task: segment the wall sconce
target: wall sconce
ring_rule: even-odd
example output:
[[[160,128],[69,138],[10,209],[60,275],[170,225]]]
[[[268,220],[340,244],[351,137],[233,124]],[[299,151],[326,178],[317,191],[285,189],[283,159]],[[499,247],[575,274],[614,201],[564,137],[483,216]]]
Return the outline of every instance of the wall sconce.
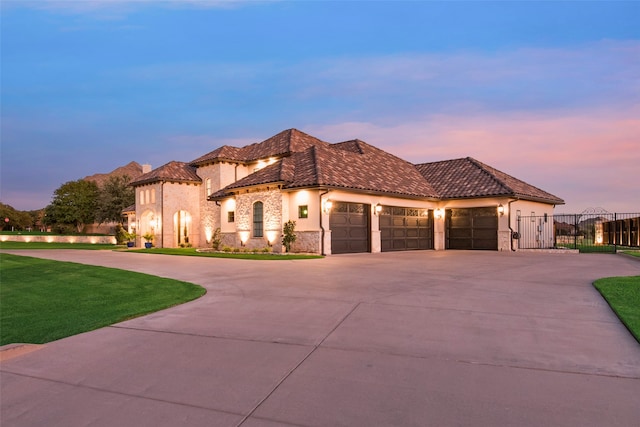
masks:
[[[373,211],[374,215],[379,215],[382,210],[382,206],[380,204],[377,204],[373,205]]]
[[[436,219],[439,219],[443,217],[444,211],[442,208],[438,208],[434,210],[434,215]]]
[[[504,210],[505,212],[504,206],[501,204],[499,204],[497,208],[497,210],[500,216],[503,216],[504,214]]]
[[[324,203],[323,207],[323,211],[327,214],[330,212],[333,204],[334,203],[330,200],[326,200]]]

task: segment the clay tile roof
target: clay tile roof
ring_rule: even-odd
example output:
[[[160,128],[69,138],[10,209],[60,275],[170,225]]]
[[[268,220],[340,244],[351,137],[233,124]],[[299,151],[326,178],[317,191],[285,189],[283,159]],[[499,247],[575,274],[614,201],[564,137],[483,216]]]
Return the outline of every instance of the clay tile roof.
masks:
[[[332,145],[328,147],[316,147],[316,160],[318,179],[318,184],[359,190],[398,194],[409,196],[436,198],[438,194],[434,189],[416,169],[412,164],[393,155],[370,145],[359,140],[355,140]]]
[[[418,197],[437,198],[437,193],[412,164],[358,140],[337,144],[321,144],[313,145],[301,152],[296,152],[230,185],[211,195],[213,199],[225,197],[233,193],[233,190],[244,187],[273,183],[281,183],[284,188],[292,188],[324,186],[382,193],[390,193]]]
[[[442,198],[449,199],[499,196],[508,196],[556,204],[563,204],[564,200],[474,159],[469,157],[460,159],[421,164],[416,165],[416,169],[430,182]]]
[[[135,186],[161,181],[201,183],[201,178],[196,174],[195,167],[183,162],[172,161],[168,163],[140,176],[139,178],[129,184]]]
[[[190,162],[190,165],[194,166],[201,165],[211,162],[215,160],[230,161],[242,161],[241,151],[243,151],[239,148],[225,145],[218,148]]]
[[[254,161],[271,157],[279,157],[289,155],[294,152],[298,152],[303,151],[314,145],[322,144],[329,145],[329,144],[296,129],[288,129],[277,134],[261,142],[252,144],[241,148],[226,146],[221,147],[190,162],[190,164],[195,166],[204,164],[217,160],[225,160],[236,161],[242,163],[248,163]]]
[[[136,208],[136,205],[134,204],[129,206],[128,206],[124,208],[124,209],[120,212],[125,213],[135,212]]]

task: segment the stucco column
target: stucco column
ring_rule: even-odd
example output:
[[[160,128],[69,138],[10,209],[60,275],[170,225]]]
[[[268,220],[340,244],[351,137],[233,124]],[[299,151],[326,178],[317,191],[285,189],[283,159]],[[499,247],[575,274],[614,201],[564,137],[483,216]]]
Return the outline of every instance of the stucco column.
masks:
[[[446,246],[445,243],[445,210],[441,209],[441,216],[439,219],[434,213],[434,250],[444,250]]]
[[[377,253],[381,252],[381,233],[379,227],[379,214],[373,212],[371,216],[371,253]]]

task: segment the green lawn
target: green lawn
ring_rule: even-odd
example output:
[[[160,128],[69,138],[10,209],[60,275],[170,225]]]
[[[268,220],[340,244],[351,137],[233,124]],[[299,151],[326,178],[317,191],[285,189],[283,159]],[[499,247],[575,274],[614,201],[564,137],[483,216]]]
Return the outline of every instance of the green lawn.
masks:
[[[29,343],[40,344],[95,329],[195,299],[203,295],[206,289],[194,284],[121,270],[4,254],[0,254],[0,309],[0,345],[11,343]]]
[[[640,257],[640,250],[630,250],[628,251],[623,251],[624,254],[630,255],[636,257]]]
[[[593,284],[606,300],[623,323],[640,343],[640,276],[632,276],[630,277],[615,277],[600,279]]]
[[[109,249],[124,248],[124,246],[120,246],[109,244],[74,243],[40,242],[20,242],[7,241],[3,242],[0,242],[0,249],[43,249],[77,249],[92,250]]]
[[[254,253],[215,252],[199,252],[194,248],[151,248],[149,249],[142,249],[128,250],[128,252],[135,252],[155,254],[193,256],[223,258],[245,259],[258,260],[282,260],[305,259],[312,259],[323,258],[319,255],[291,254]]]

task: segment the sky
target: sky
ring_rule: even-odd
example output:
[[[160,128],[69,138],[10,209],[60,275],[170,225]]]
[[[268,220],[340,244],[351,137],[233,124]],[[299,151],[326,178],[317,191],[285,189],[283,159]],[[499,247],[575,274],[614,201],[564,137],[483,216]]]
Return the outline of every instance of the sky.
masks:
[[[578,213],[591,208],[602,208],[610,212],[640,212],[640,1],[218,1],[88,0],[46,1],[4,0],[0,3],[1,91],[0,201],[23,211],[47,206],[59,185],[97,173],[105,173],[132,161],[157,167],[173,160],[188,162],[224,144],[239,146],[260,141],[293,127],[330,143],[358,138],[415,164],[470,156],[564,199],[567,204],[556,207],[557,213]]]

